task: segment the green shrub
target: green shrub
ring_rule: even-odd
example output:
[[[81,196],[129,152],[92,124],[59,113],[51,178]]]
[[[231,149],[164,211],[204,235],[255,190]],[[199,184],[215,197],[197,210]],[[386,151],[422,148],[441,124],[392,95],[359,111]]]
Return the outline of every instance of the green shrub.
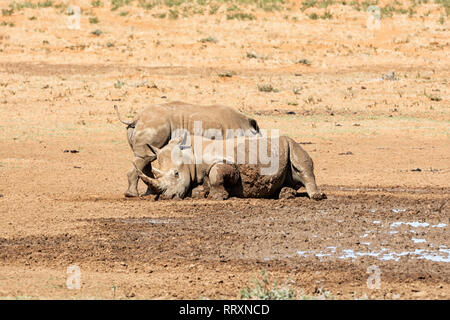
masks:
[[[253,287],[251,288],[247,286],[245,289],[241,290],[241,299],[246,299],[269,300],[291,300],[296,299],[296,293],[292,289],[288,288],[278,287],[276,281],[271,284],[269,280],[265,271],[263,270],[261,273],[261,279],[257,279],[253,280]]]
[[[239,12],[237,13],[227,14],[227,20],[231,20],[235,19],[240,20],[255,20],[256,18],[253,14],[243,13]]]
[[[89,20],[90,23],[93,24],[97,24],[99,23],[99,19],[96,17],[90,17]]]
[[[278,92],[279,90],[275,88],[270,84],[262,84],[257,86],[258,90],[258,91],[263,92]]]
[[[104,33],[99,29],[94,30],[93,32],[90,32],[94,35],[99,36]]]
[[[96,7],[101,7],[103,5],[101,1],[99,0],[94,0],[96,1],[92,1],[91,4],[92,6],[98,8]]]

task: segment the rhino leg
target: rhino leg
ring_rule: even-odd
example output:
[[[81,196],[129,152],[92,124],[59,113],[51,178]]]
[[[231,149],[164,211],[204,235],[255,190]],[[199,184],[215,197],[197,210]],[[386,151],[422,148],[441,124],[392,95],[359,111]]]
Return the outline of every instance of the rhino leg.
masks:
[[[311,158],[305,150],[301,146],[291,139],[289,139],[289,153],[291,165],[291,169],[292,174],[291,181],[292,185],[296,187],[300,184],[304,185],[308,194],[311,199],[318,200],[326,199],[326,195],[318,190],[315,179],[313,162]]]
[[[209,199],[218,200],[224,200],[229,198],[229,193],[226,188],[231,186],[237,183],[239,179],[239,173],[237,169],[234,165],[230,164],[215,164],[210,170],[208,177],[209,179],[209,187],[210,189],[208,197]]]
[[[137,172],[134,166],[129,171],[127,174],[128,180],[128,188],[124,195],[127,197],[135,197],[139,196],[138,189],[138,185],[139,177]],[[148,170],[146,169],[144,170],[149,163],[149,159],[145,158],[135,157],[135,163],[138,168],[142,171],[147,172]],[[148,188],[147,191],[148,193]]]

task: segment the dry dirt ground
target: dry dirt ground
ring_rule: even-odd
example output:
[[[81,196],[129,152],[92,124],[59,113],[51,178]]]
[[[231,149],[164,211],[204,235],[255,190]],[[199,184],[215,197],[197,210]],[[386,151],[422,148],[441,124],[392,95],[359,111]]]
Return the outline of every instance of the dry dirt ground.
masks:
[[[240,292],[265,269],[280,286],[293,289],[299,298],[323,296],[338,299],[368,298],[379,299],[450,299],[450,183],[450,58],[450,29],[444,7],[432,1],[416,6],[412,15],[396,12],[382,17],[379,30],[367,27],[368,13],[343,4],[302,8],[300,2],[270,11],[235,1],[240,11],[253,15],[251,20],[231,19],[232,3],[205,1],[183,11],[185,2],[172,6],[162,5],[146,10],[133,3],[111,11],[110,0],[95,8],[90,1],[65,1],[82,7],[80,30],[67,29],[66,7],[55,1],[51,6],[34,8],[8,7],[10,1],[1,1],[0,41],[0,297],[9,299],[82,298],[107,299],[240,298]],[[124,199],[131,156],[124,127],[113,114],[115,103],[128,118],[148,104],[179,100],[202,104],[219,103],[229,105],[257,119],[262,128],[278,129],[301,143],[315,161],[317,182],[329,199],[316,203],[302,196],[288,200],[233,199],[221,202],[205,200],[154,201],[150,198]],[[81,289],[66,289],[67,266],[76,264],[81,270]],[[368,285],[376,272],[380,275],[379,289]],[[310,18],[316,11],[320,18]]]

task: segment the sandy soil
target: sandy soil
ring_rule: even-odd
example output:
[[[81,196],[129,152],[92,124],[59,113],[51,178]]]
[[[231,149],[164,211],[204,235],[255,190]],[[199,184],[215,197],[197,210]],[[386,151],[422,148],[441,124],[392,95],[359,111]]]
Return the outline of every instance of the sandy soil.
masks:
[[[92,8],[89,1],[78,1],[83,10],[80,30],[69,30],[60,8],[21,9],[0,17],[0,21],[14,24],[0,27],[0,298],[19,298],[165,298],[240,298],[240,292],[263,270],[301,296],[317,296],[326,291],[336,299],[370,298],[379,299],[450,299],[449,231],[450,217],[450,95],[449,22],[439,23],[440,11],[436,4],[421,5],[414,16],[400,15],[383,18],[378,32],[366,28],[367,14],[341,5],[330,6],[333,19],[309,19],[306,11],[251,11],[258,19],[249,21],[227,20],[225,6],[216,13],[161,20],[153,15],[163,9],[147,11],[135,6],[124,7],[130,14],[122,16],[108,7]],[[112,105],[117,104],[128,118],[148,104],[179,100],[202,104],[219,103],[229,105],[257,119],[261,127],[276,129],[302,143],[315,162],[317,182],[329,199],[317,203],[301,196],[288,200],[233,199],[221,202],[205,200],[154,201],[150,198],[124,199],[132,153],[127,146],[125,128],[116,118]],[[66,289],[67,266],[78,265],[83,273],[81,290]],[[381,273],[380,289],[369,289],[367,267],[376,265]],[[263,84],[276,88],[272,93],[257,90]],[[99,24],[88,23],[93,15],[99,18]],[[104,32],[99,36],[90,33],[98,28]],[[198,41],[212,36],[216,41]],[[394,70],[394,79],[384,76]],[[310,65],[297,62],[306,58]]]

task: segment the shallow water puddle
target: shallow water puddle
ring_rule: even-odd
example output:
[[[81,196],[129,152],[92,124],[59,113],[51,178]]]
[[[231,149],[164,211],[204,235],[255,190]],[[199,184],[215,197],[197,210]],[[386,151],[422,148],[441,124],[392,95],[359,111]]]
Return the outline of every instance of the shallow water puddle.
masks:
[[[405,212],[408,210],[406,209],[392,209],[392,212],[397,213]]]
[[[323,250],[296,251],[297,255],[303,257],[315,256],[321,260],[334,258],[339,259],[349,259],[354,260],[361,257],[370,256],[383,261],[399,261],[404,256],[409,258],[430,260],[429,261],[446,263],[450,262],[450,250],[444,245],[437,245],[430,243],[427,249],[419,248],[398,251],[392,248],[388,248],[384,247],[379,250],[370,250],[371,242],[362,242],[359,244],[367,246],[367,250],[353,249],[345,249],[339,250],[334,246],[328,246]],[[447,227],[447,223],[440,223],[433,225],[427,222],[409,221],[397,221],[390,224],[385,232],[392,236],[396,234],[401,235],[413,233],[415,235],[422,234],[427,234],[428,230],[424,229],[429,227],[436,228],[443,228]],[[413,237],[409,239],[415,244],[422,245],[427,244],[427,239],[417,237]],[[360,237],[362,239],[367,238],[370,234],[375,235],[382,230],[366,230]],[[402,231],[396,229],[402,226],[407,226],[414,229],[419,228],[420,231],[412,230],[406,230]],[[382,225],[381,221],[377,220],[371,222],[381,228]],[[406,248],[410,246],[410,243],[405,243]]]
[[[397,222],[393,222],[390,226],[390,228],[394,228],[398,227],[402,225],[408,225],[414,228],[423,227],[429,227],[430,225],[429,223],[423,222],[424,223],[418,222],[403,222],[399,221]]]
[[[399,261],[402,256],[406,256],[438,262],[450,263],[450,249],[440,249],[437,251],[431,251],[423,249],[416,249],[413,251],[404,251],[400,252],[390,251],[386,248],[382,248],[381,250],[377,251],[356,251],[352,249],[345,249],[340,252],[342,253],[335,258],[342,259],[358,259],[359,257],[370,256],[375,257],[380,260],[385,261],[393,260],[394,261]],[[327,250],[318,252],[310,251],[296,251],[297,255],[304,257],[315,256],[319,258],[327,257],[331,257],[337,254],[336,250]]]

